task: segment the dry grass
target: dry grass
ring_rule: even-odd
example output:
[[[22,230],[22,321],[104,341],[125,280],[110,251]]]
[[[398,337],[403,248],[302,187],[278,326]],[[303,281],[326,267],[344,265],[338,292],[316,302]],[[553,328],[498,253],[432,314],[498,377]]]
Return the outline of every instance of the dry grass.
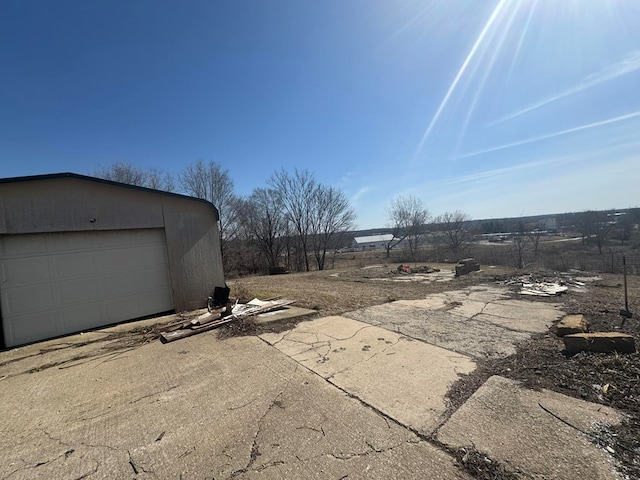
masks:
[[[490,282],[513,271],[501,267],[491,268],[446,282],[429,282],[427,274],[425,283],[411,282],[393,282],[398,264],[383,264],[374,268],[357,268],[268,276],[247,277],[228,281],[232,296],[258,297],[262,299],[280,296],[294,300],[297,306],[316,310],[323,315],[335,315],[365,307],[402,299],[420,299],[431,293],[437,293],[479,283]],[[453,270],[454,264],[428,264],[442,270]]]

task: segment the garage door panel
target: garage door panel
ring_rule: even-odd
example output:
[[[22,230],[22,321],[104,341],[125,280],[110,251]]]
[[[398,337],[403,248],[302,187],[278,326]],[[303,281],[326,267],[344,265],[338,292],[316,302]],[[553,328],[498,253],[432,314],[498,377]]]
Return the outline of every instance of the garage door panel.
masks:
[[[166,271],[160,268],[152,268],[107,275],[100,278],[98,287],[104,297],[110,297],[126,295],[133,291],[144,292],[161,288],[166,288],[169,283],[167,276]]]
[[[139,269],[157,265],[160,257],[165,254],[165,250],[164,245],[151,245],[149,246],[134,246],[118,249],[118,254],[114,255],[112,250],[107,250],[101,251],[96,255],[102,272],[116,272],[133,271]]]
[[[119,301],[106,304],[106,313],[108,317],[123,317],[129,312],[137,312],[135,317],[140,317],[148,314],[145,309],[145,305],[150,303],[155,305],[159,312],[167,311],[173,308],[172,302],[167,300],[170,293],[170,289],[161,289],[163,290],[148,291],[135,296],[119,297]]]
[[[40,313],[36,315],[27,315],[16,317],[11,327],[11,336],[15,344],[19,344],[33,341],[33,333],[37,332],[45,338],[48,338],[60,335],[58,326],[56,322],[52,320],[50,314]],[[5,341],[7,336],[7,332],[5,328]]]
[[[112,274],[100,278],[99,288],[102,295],[106,298],[124,296],[130,292],[140,288],[141,279],[136,277],[133,272],[128,272],[124,273]]]
[[[100,302],[77,305],[56,313],[57,320],[61,330],[71,331],[69,332],[84,330],[105,325],[105,316]]]
[[[93,249],[93,237],[86,235],[75,235],[68,232],[62,232],[58,233],[51,233],[46,235],[46,247],[47,253],[63,253],[72,251],[75,252],[79,252]]]
[[[56,272],[58,278],[72,278],[94,276],[97,272],[94,260],[94,255],[90,252],[85,252],[83,253],[65,255],[57,255],[54,260]]]
[[[3,324],[5,319],[20,315],[46,311],[48,305],[53,305],[55,302],[55,297],[52,285],[48,284],[39,284],[41,285],[23,286],[15,288],[3,288],[2,293],[2,304]]]
[[[46,256],[38,256],[25,259],[11,258],[2,263],[2,281],[3,285],[19,286],[42,282],[48,282],[51,280],[50,271],[50,266]]]
[[[3,252],[0,258],[0,268],[3,278],[0,291],[3,327],[7,346],[33,341],[170,310],[173,306],[167,256],[163,229],[147,230],[74,232],[52,234],[8,236],[0,237]],[[22,252],[19,245],[24,245]]]
[[[96,278],[88,277],[90,278],[82,278],[67,280],[62,280],[57,283],[56,288],[58,295],[58,300],[56,307],[68,306],[72,305],[85,303],[90,299],[94,299],[98,297],[98,282]]]

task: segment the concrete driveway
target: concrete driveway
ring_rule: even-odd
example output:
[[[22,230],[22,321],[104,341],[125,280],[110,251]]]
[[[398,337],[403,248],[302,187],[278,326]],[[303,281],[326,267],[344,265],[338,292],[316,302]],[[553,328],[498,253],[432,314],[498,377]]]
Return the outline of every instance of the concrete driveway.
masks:
[[[0,393],[4,407],[0,439],[0,479],[158,478],[162,479],[289,478],[415,478],[460,479],[469,478],[456,468],[450,456],[391,419],[336,387],[255,336],[218,340],[214,333],[206,333],[164,345],[156,341],[134,348],[104,349],[109,332],[93,332],[0,353]]]
[[[556,305],[509,300],[500,289],[473,289],[437,295],[413,303],[399,302],[360,311],[345,317],[328,317],[303,322],[284,332],[220,340],[212,331],[164,345],[144,335],[146,322],[55,340],[0,353],[0,387],[4,416],[0,431],[0,479],[156,478],[160,479],[299,478],[342,479],[364,478],[469,479],[449,452],[462,446],[475,445],[513,470],[535,478],[584,479],[617,479],[610,455],[539,407],[544,404],[557,416],[589,433],[620,421],[621,417],[613,410],[550,392],[531,392],[510,381],[495,376],[450,417],[446,417],[446,392],[459,375],[474,371],[476,358],[489,351],[490,341],[473,341],[479,326],[494,326],[493,334],[505,333],[504,344],[490,351],[497,355],[506,355],[516,340],[545,328],[563,314]],[[555,462],[563,462],[566,468],[548,468]]]

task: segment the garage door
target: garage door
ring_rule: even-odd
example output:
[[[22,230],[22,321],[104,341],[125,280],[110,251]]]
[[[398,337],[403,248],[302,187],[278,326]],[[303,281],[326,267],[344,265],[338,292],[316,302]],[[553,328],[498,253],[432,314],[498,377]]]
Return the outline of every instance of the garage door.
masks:
[[[173,309],[172,297],[164,233],[162,229],[142,229],[136,230],[77,232],[0,236],[0,304],[5,344],[12,346],[118,322]]]

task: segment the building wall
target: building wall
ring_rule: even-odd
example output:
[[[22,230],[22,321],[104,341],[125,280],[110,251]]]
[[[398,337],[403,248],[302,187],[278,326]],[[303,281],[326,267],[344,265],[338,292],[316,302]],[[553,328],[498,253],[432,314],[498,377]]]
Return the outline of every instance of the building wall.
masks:
[[[58,178],[0,183],[0,235],[53,232],[150,228],[164,228],[175,307],[178,311],[203,307],[209,294],[213,288],[224,284],[217,211],[210,203],[186,197],[73,177]]]

